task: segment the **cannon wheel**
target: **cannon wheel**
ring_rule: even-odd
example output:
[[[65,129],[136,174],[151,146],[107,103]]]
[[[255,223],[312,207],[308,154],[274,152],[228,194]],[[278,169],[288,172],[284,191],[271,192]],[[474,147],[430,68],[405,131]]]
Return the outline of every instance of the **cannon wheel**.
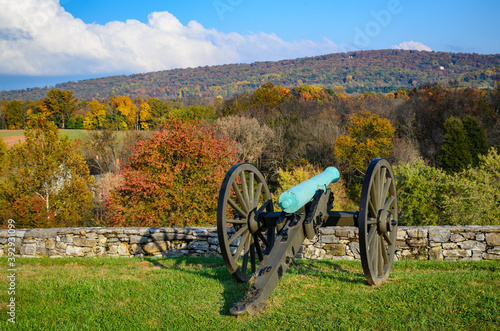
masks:
[[[364,273],[369,284],[376,286],[380,285],[388,279],[390,271],[394,258],[397,235],[398,212],[396,187],[394,175],[391,167],[388,161],[384,159],[378,158],[372,161],[369,166],[364,178],[362,189],[358,219],[360,254]]]
[[[253,165],[248,163],[240,163],[232,167],[226,175],[221,187],[218,200],[217,219],[217,230],[221,254],[230,273],[240,282],[248,282],[258,266],[257,260],[262,261],[264,257],[270,250],[274,242],[275,234],[275,227],[266,229],[264,225],[255,222],[251,224],[248,216],[256,211],[263,212],[273,212],[273,206],[270,191],[262,173]]]

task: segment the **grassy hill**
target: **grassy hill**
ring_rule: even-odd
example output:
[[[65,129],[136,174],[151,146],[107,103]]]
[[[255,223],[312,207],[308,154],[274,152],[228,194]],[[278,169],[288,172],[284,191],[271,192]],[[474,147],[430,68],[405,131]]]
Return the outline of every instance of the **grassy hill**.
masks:
[[[107,98],[111,95],[127,95],[133,97],[184,98],[191,96],[208,97],[229,97],[235,94],[253,90],[267,82],[288,87],[298,86],[304,84],[330,88],[341,85],[349,93],[360,92],[389,92],[404,88],[411,88],[421,83],[427,82],[448,83],[453,80],[460,86],[487,88],[492,87],[500,69],[500,54],[488,55],[461,53],[430,52],[395,50],[374,50],[332,54],[271,62],[259,62],[248,64],[234,64],[170,70],[125,76],[114,76],[57,84],[55,88],[73,91],[75,96],[79,99]],[[0,91],[0,99],[11,100],[43,99],[52,87]]]

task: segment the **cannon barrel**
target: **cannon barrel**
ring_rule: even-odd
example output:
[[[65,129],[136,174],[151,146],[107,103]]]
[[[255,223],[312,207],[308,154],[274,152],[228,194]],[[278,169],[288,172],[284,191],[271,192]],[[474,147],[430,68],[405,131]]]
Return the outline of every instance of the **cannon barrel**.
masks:
[[[312,199],[317,190],[327,187],[330,184],[339,180],[340,174],[338,170],[334,167],[327,167],[325,171],[301,183],[282,193],[279,198],[279,205],[284,212],[289,213],[293,213],[297,211]]]

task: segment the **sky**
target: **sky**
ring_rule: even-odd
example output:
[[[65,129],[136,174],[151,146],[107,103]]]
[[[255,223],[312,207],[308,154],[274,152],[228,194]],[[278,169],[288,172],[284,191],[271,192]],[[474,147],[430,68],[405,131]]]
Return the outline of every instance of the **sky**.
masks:
[[[179,68],[261,61],[270,61],[358,50],[389,49],[412,49],[422,51],[464,52],[484,54],[500,54],[500,1],[426,0],[265,0],[5,0],[0,0],[0,90],[20,89],[49,86],[64,82],[115,75],[124,75]]]

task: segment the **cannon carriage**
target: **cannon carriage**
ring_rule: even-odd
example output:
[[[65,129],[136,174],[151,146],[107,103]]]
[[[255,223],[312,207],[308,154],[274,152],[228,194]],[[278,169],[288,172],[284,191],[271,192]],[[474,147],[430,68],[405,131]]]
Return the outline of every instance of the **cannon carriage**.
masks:
[[[238,282],[252,282],[247,294],[229,310],[232,315],[253,314],[261,311],[279,281],[290,265],[306,238],[313,239],[320,227],[331,226],[358,226],[360,254],[364,273],[369,284],[377,287],[387,280],[394,259],[398,221],[398,210],[396,186],[393,172],[388,160],[377,158],[371,162],[363,180],[359,211],[332,211],[334,195],[327,186],[341,178],[337,168],[330,167],[320,174],[284,192],[279,198],[279,205],[283,211],[274,211],[273,203],[268,186],[263,175],[254,165],[247,163],[236,164],[228,172],[220,188],[217,213],[217,229],[221,254],[228,270]]]

